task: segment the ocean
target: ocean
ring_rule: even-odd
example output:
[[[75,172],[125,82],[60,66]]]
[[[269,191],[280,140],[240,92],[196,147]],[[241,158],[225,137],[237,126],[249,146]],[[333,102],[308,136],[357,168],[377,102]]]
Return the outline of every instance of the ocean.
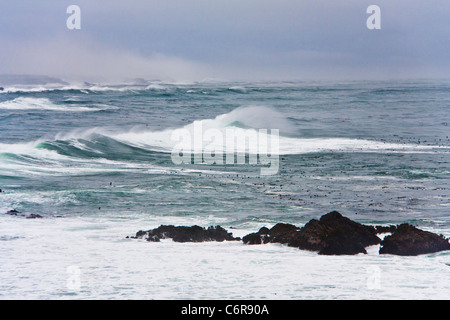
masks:
[[[219,225],[239,237],[280,222],[301,226],[333,210],[357,222],[374,225],[409,224],[450,237],[450,80],[230,82],[209,80],[198,82],[169,82],[138,79],[119,84],[73,83],[42,77],[39,81],[0,83],[0,208],[0,299],[448,299],[450,290],[450,251],[407,258],[378,254],[378,246],[368,248],[368,253],[351,256],[320,256],[316,253],[276,244],[250,246],[237,242],[179,243],[166,239],[157,244],[126,237],[164,224],[205,227]],[[249,153],[244,163],[174,162],[175,132],[190,136],[184,142],[190,143],[196,135],[195,125],[221,136],[230,128],[243,131],[266,130],[264,137],[277,137],[278,152],[270,154],[277,169],[269,175],[261,174],[264,163],[250,163]],[[41,219],[25,219],[30,214],[41,215]],[[17,209],[18,215],[2,214]]]

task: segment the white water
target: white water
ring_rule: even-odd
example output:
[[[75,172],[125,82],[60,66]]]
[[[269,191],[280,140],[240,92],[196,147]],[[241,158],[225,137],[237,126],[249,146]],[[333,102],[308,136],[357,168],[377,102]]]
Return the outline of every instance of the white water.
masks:
[[[52,102],[46,98],[32,98],[21,97],[11,100],[0,103],[0,109],[9,110],[45,110],[50,111],[71,112],[75,112],[98,111],[106,109],[104,108],[98,108],[69,106],[59,105]]]
[[[212,217],[146,217],[123,213],[123,216],[90,218],[77,217],[29,220],[5,215],[0,216],[0,299],[448,299],[450,290],[450,254],[446,253],[413,257],[402,257],[377,254],[378,246],[370,247],[367,255],[345,256],[320,256],[315,253],[275,244],[248,246],[241,242],[177,243],[167,240],[157,243],[149,243],[144,240],[124,239],[128,235],[134,235],[138,230],[154,228],[161,224],[190,225],[198,224],[204,226],[220,224],[223,220]],[[234,236],[242,236],[257,229],[263,225],[256,224],[248,229],[232,229]]]
[[[443,151],[448,152],[448,148],[437,146],[429,146],[406,144],[389,143],[359,139],[339,138],[301,138],[292,136],[297,128],[282,114],[268,107],[250,106],[236,109],[226,114],[220,115],[213,119],[198,120],[181,128],[158,131],[144,131],[138,128],[124,132],[114,133],[99,129],[95,131],[124,143],[151,150],[171,152],[176,147],[186,150],[204,150],[205,146],[212,149],[228,152],[226,141],[228,129],[234,129],[233,134],[244,139],[252,132],[258,133],[260,129],[267,129],[267,133],[260,133],[259,137],[260,141],[273,141],[272,129],[279,129],[279,146],[278,150],[271,149],[272,153],[281,155],[314,153],[315,152],[388,152],[423,153]],[[209,132],[224,138],[213,141],[208,139],[204,135]],[[245,144],[242,150],[237,148],[236,152],[252,152],[252,148]],[[190,136],[185,141],[177,140],[175,133],[181,136]],[[201,133],[201,141],[196,140],[196,130]],[[233,127],[238,124],[246,128]]]
[[[269,153],[282,155],[297,154],[304,154],[318,152],[364,152],[387,153],[437,153],[450,151],[448,147],[388,143],[358,139],[340,138],[302,138],[282,135],[285,131],[288,135],[295,130],[294,126],[281,114],[269,108],[252,106],[252,107],[239,108],[215,118],[196,121],[181,128],[168,129],[160,131],[149,131],[138,128],[128,129],[120,131],[102,128],[81,129],[58,133],[53,140],[65,140],[78,149],[98,153],[98,159],[86,159],[59,154],[55,151],[39,148],[38,145],[46,140],[41,138],[35,141],[15,144],[8,144],[0,143],[0,154],[13,154],[22,156],[22,158],[0,158],[0,173],[15,172],[16,175],[46,175],[87,174],[105,171],[132,171],[144,169],[157,172],[163,171],[167,168],[144,165],[126,161],[109,161],[104,153],[109,150],[95,150],[80,139],[88,140],[95,139],[95,135],[103,135],[130,145],[153,151],[171,152],[181,146],[183,150],[204,151],[206,146],[211,149],[229,151],[226,140],[227,130],[231,128],[237,137],[246,137],[250,129],[233,126],[237,124],[250,128],[282,128],[280,136],[275,140],[270,131],[261,134],[257,137],[264,141],[278,141],[278,149],[269,149]],[[54,105],[49,99],[19,98],[13,100],[0,103],[0,109],[37,109],[61,111],[91,111],[97,109],[93,108]],[[206,141],[204,134],[211,130],[222,136],[225,140]],[[261,151],[250,147],[247,142],[242,145],[235,145],[237,152],[248,152]],[[180,141],[173,139],[175,133],[179,133],[190,138]],[[201,128],[200,144],[197,138],[196,129]]]
[[[6,86],[0,93],[34,93],[45,92],[66,91],[73,90],[80,91],[86,94],[93,92],[106,92],[110,91],[121,92],[134,91],[157,90],[163,90],[167,89],[167,85],[183,85],[181,84],[177,84],[165,83],[165,85],[157,83],[145,84],[133,84],[135,83],[117,85],[113,83],[109,85],[105,84],[74,83],[67,85],[56,84],[36,85],[18,85]]]
[[[255,106],[235,109],[229,113],[217,116],[216,118],[196,121],[181,128],[168,129],[160,131],[151,131],[134,128],[120,131],[103,128],[82,129],[58,133],[53,140],[63,140],[80,149],[98,153],[99,157],[98,161],[89,160],[98,170],[97,163],[109,165],[109,162],[101,158],[104,151],[94,150],[78,139],[91,139],[96,135],[103,135],[130,145],[153,151],[172,152],[175,147],[185,150],[204,151],[205,147],[215,150],[229,151],[226,139],[228,129],[232,129],[235,136],[245,138],[251,130],[256,133],[259,128],[268,129],[267,133],[259,133],[258,139],[265,141],[278,141],[278,149],[269,149],[272,154],[286,155],[293,154],[304,154],[318,152],[366,152],[389,153],[430,153],[449,152],[449,147],[388,143],[360,139],[338,138],[302,138],[282,135],[285,133],[289,134],[295,131],[294,126],[281,114],[269,108]],[[47,165],[51,163],[50,171],[66,167],[71,162],[82,162],[86,160],[61,155],[56,152],[36,147],[45,140],[39,139],[35,141],[16,144],[0,144],[0,154],[9,153],[34,158],[36,169],[41,168],[44,172]],[[0,103],[0,109],[36,109],[60,111],[94,111],[99,109],[93,108],[54,105],[49,99],[18,98],[13,100]],[[3,169],[18,169],[18,166],[26,166],[25,170],[30,170],[29,162],[22,163],[17,160],[6,161],[2,159]],[[251,152],[256,151],[247,142],[230,151]],[[224,140],[207,141],[204,134],[211,131],[219,134]],[[276,140],[269,129],[282,128]],[[190,137],[184,140],[177,140],[173,138],[176,133]],[[200,142],[196,132],[197,128],[201,129]],[[236,123],[251,129],[235,127]]]

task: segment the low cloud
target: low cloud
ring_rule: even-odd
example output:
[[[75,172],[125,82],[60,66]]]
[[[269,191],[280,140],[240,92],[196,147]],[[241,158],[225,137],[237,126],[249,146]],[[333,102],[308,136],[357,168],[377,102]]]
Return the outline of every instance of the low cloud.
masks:
[[[188,2],[181,0],[166,1],[160,0],[117,2],[102,0],[95,1],[79,0],[75,2],[82,8],[81,30],[69,31],[66,26],[68,4],[63,2],[18,0],[4,3],[0,12],[0,74],[44,74],[63,78],[96,79],[110,81],[136,77],[161,80],[192,81],[214,78],[219,80],[374,79],[448,77],[450,70],[450,52],[448,20],[450,9],[449,0],[436,0],[431,3],[417,0],[379,0],[375,3],[381,8],[381,30],[370,30],[366,27],[367,7],[373,2],[350,0],[345,2],[311,1],[227,0]]]
[[[67,79],[118,81],[131,78],[140,78],[176,81],[199,80],[208,77],[208,67],[204,64],[184,59],[179,57],[160,54],[143,55],[130,51],[105,46],[97,44],[92,41],[75,41],[62,38],[45,41],[33,42],[10,42],[0,50],[0,74],[40,74],[60,77]]]

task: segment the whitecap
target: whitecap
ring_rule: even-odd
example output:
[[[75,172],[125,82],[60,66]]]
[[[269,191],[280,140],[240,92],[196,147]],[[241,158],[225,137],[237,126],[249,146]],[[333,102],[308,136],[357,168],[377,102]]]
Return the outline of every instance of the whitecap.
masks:
[[[59,105],[54,103],[47,98],[38,98],[21,97],[6,101],[0,103],[0,109],[7,110],[34,110],[57,111],[81,112],[98,111],[106,109],[103,105],[101,108],[93,107],[84,107],[68,105]]]

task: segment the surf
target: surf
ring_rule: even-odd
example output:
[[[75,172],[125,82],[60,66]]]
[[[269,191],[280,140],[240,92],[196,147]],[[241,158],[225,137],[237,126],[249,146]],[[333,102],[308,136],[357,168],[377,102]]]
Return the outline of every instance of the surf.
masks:
[[[210,119],[197,120],[180,128],[169,128],[159,131],[150,131],[137,127],[121,133],[113,133],[105,131],[99,133],[121,142],[141,148],[171,153],[176,143],[171,137],[178,131],[188,132],[191,137],[195,137],[195,127],[201,127],[205,132],[209,130],[217,130],[225,136],[226,130],[232,128],[240,135],[245,138],[249,130],[268,129],[266,139],[270,139],[270,130],[279,129],[279,155],[302,154],[321,152],[420,152],[448,151],[448,148],[437,146],[428,146],[409,144],[388,143],[383,141],[337,137],[305,138],[300,136],[299,129],[290,119],[280,112],[272,108],[260,106],[249,106],[238,108]],[[191,142],[192,149],[198,149],[195,142]],[[243,151],[249,152],[250,147]],[[208,145],[206,140],[203,146]]]
[[[87,112],[98,111],[107,109],[107,107],[86,107],[63,105],[53,103],[50,99],[46,98],[19,97],[12,100],[8,100],[0,103],[0,110],[16,111],[25,110],[33,110],[65,112]]]
[[[172,139],[176,132],[184,131],[189,133],[192,139],[186,141],[185,149],[194,150],[200,152],[211,150],[211,142],[201,135],[200,147],[192,140],[195,135],[195,127],[200,125],[205,132],[209,130],[216,130],[225,136],[227,130],[233,129],[236,136],[241,136],[246,140],[249,130],[269,129],[260,133],[261,139],[271,140],[271,129],[279,129],[279,147],[274,154],[283,155],[298,155],[314,153],[344,152],[403,153],[425,153],[446,152],[450,151],[447,147],[406,144],[388,143],[380,141],[340,137],[316,138],[304,138],[299,135],[298,128],[286,117],[276,110],[267,107],[250,106],[238,108],[210,119],[197,120],[184,126],[176,128],[167,128],[163,130],[149,130],[142,126],[138,126],[126,129],[116,128],[103,128],[77,129],[66,132],[61,132],[52,139],[42,138],[30,142],[14,144],[0,144],[0,162],[25,162],[37,159],[42,162],[49,161],[63,162],[67,161],[104,159],[121,161],[136,162],[155,161],[162,156],[171,154],[180,141]],[[55,105],[47,99],[18,98],[11,101],[1,103],[0,107],[21,110],[21,108],[62,111],[72,110],[85,111],[92,111],[92,108]],[[247,142],[245,148],[235,151],[250,153],[254,150]],[[224,145],[219,142],[215,150]]]

